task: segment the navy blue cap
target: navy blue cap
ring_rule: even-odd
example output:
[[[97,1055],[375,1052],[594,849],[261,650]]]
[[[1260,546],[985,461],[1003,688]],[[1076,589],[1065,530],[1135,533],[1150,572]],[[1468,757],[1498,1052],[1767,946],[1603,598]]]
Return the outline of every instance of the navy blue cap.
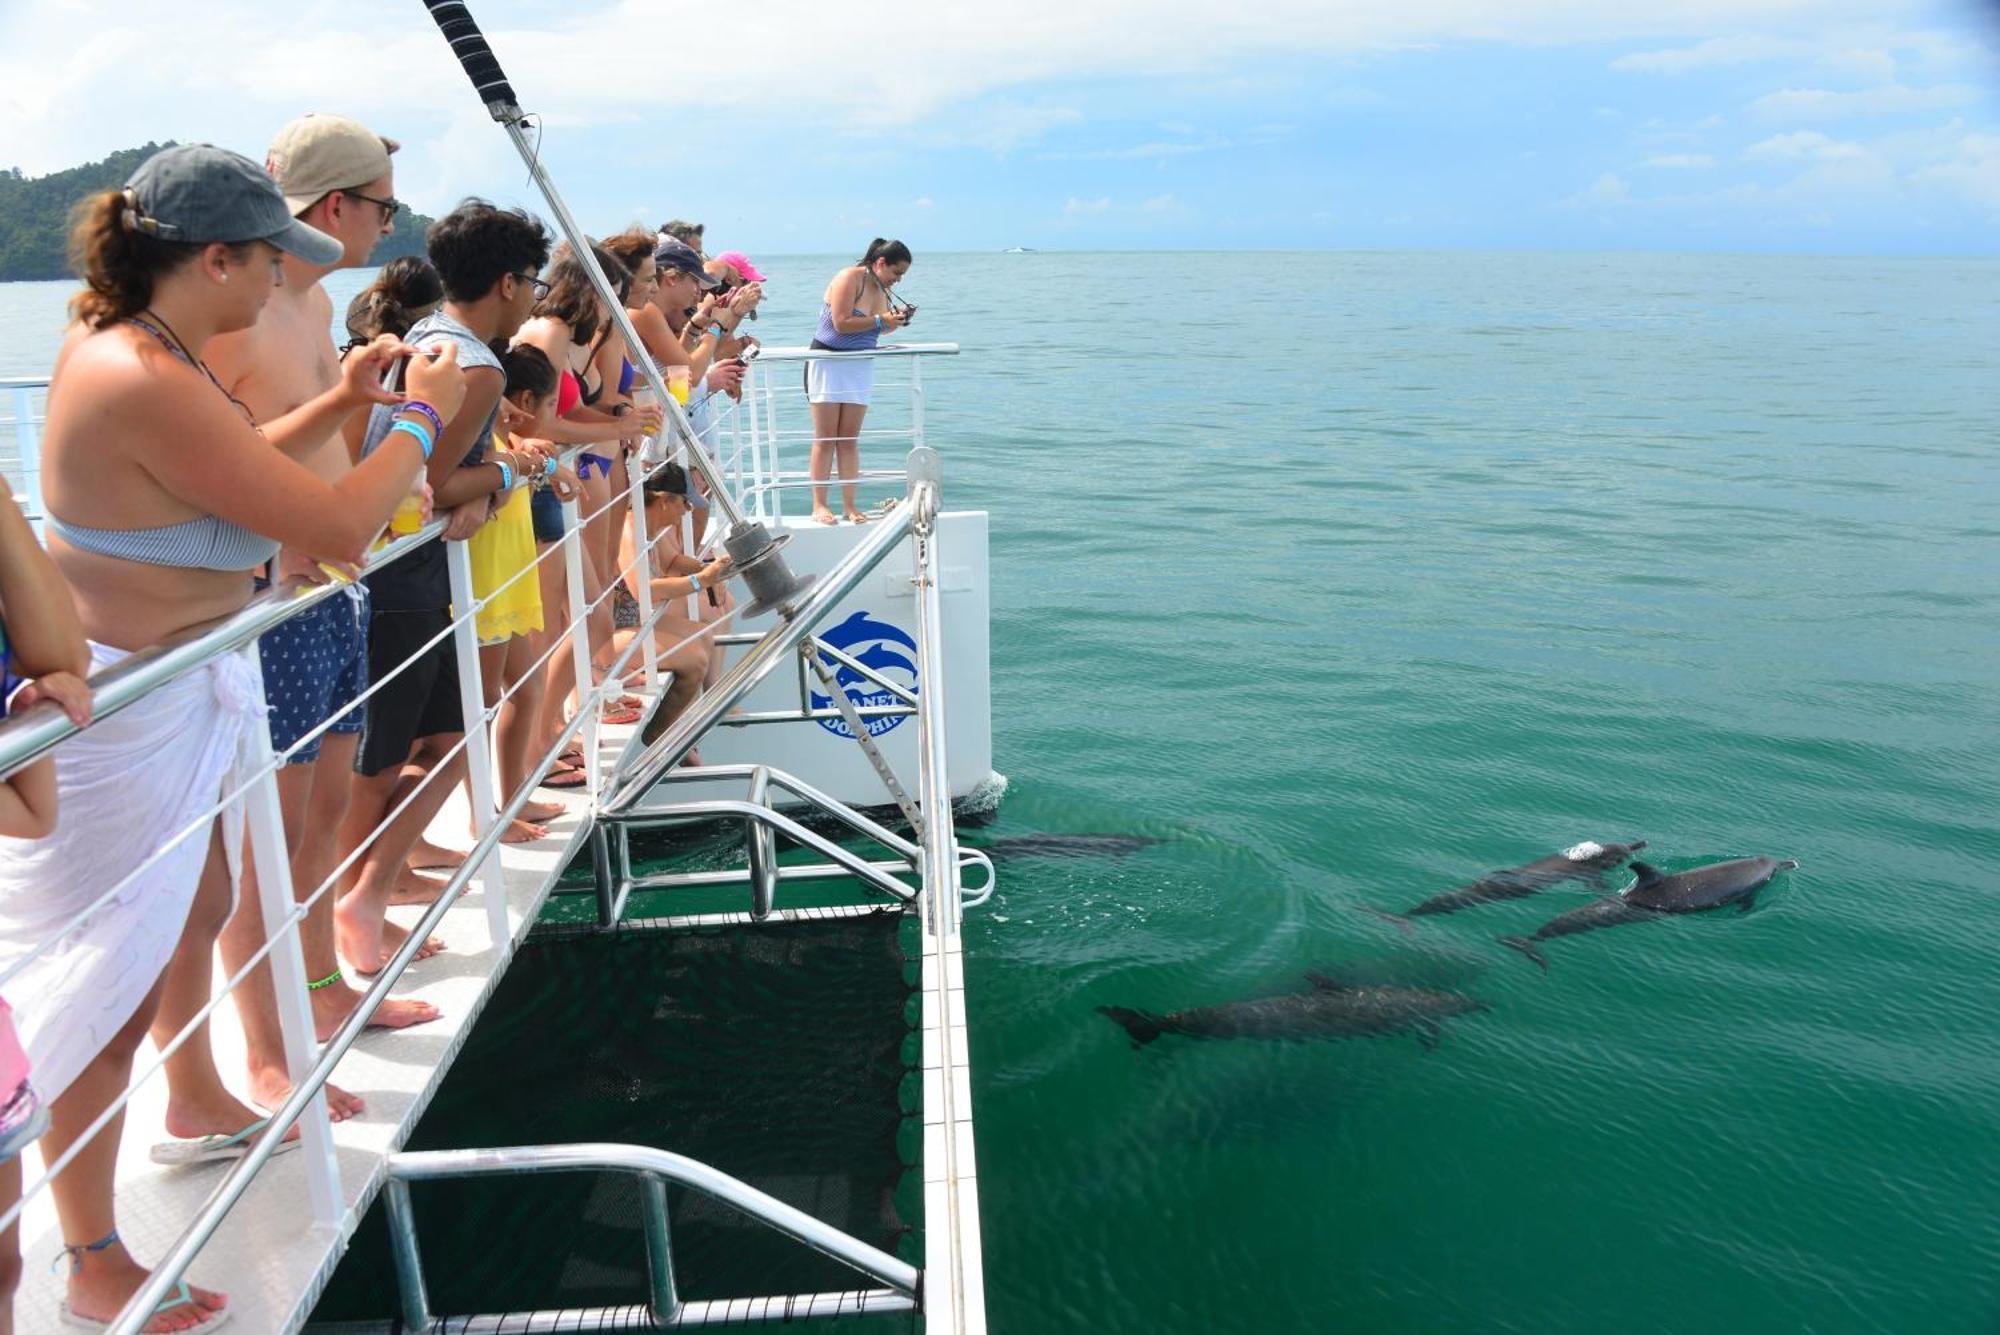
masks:
[[[657,266],[676,268],[695,276],[702,290],[711,291],[719,287],[721,281],[709,275],[699,252],[679,239],[661,233],[657,241],[654,256]]]

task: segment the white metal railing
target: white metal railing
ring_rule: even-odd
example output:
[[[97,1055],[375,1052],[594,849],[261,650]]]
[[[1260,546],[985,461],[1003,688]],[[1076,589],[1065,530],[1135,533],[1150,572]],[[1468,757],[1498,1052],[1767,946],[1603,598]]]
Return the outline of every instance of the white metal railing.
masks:
[[[871,409],[876,419],[864,424],[860,438],[864,450],[877,443],[906,442],[909,449],[926,446],[925,403],[921,368],[926,359],[960,354],[955,343],[889,344],[868,352],[842,352],[806,347],[760,347],[747,361],[742,388],[744,412],[736,414],[724,466],[732,488],[755,519],[772,524],[784,520],[786,494],[814,488],[891,485],[900,493],[906,478],[905,469],[863,468],[856,478],[814,478],[799,458],[816,442],[802,381],[807,363],[874,360],[877,371],[906,377],[901,387],[894,378],[876,386],[877,405],[892,402],[899,387],[907,388],[908,422],[883,422],[880,406]]]
[[[483,882],[490,944],[503,960],[512,948],[501,837],[557,757],[582,733],[591,795],[599,791],[599,705],[622,691],[633,659],[643,662],[649,687],[659,687],[659,658],[722,633],[739,613],[725,611],[661,654],[653,632],[666,606],[653,607],[648,576],[658,537],[647,532],[642,485],[665,461],[641,468],[635,455],[626,492],[585,515],[575,499],[564,502],[565,535],[495,591],[476,597],[465,543],[446,545],[454,608],[448,626],[349,705],[356,709],[449,636],[459,672],[465,733],[424,778],[319,884],[296,896],[275,776],[297,751],[321,737],[335,721],[326,720],[278,755],[260,718],[247,727],[247,776],[0,976],[0,994],[32,959],[114,904],[122,890],[189,840],[205,839],[217,818],[241,801],[265,928],[265,939],[150,1061],[139,1062],[124,1090],[69,1148],[29,1182],[0,1220],[3,1230],[163,1071],[167,1060],[190,1041],[206,1041],[200,1029],[261,965],[270,964],[291,1096],[271,1117],[270,1126],[110,1328],[135,1332],[174,1284],[294,1125],[301,1124],[309,1200],[315,1221],[337,1226],[346,1207],[323,1086],[462,888],[476,876]],[[476,840],[473,850],[393,957],[376,975],[347,1021],[322,1046],[314,1036],[300,928],[308,915],[396,819],[446,774],[460,754],[467,762]],[[223,621],[127,657],[91,679],[98,722],[227,654],[242,655],[255,669],[258,638],[275,625],[340,592],[337,587],[289,584],[264,591]],[[529,669],[486,704],[475,618],[517,579],[538,579],[540,563],[561,555],[569,593],[567,619]],[[575,657],[578,708],[514,794],[496,795],[490,731],[502,706],[565,648]],[[55,752],[80,730],[54,705],[43,704],[0,722],[0,777]],[[607,576],[596,600],[585,599],[582,546],[587,526],[622,500],[630,501],[634,557]],[[589,618],[636,568],[641,627],[596,684]],[[19,473],[39,515],[39,379],[0,382],[12,398]],[[419,533],[395,539],[370,557],[363,570],[378,571],[443,532],[435,520]],[[682,529],[683,550],[694,552],[691,523]]]
[[[346,1201],[323,1087],[462,888],[477,877],[484,890],[489,940],[502,959],[512,951],[501,836],[555,759],[581,733],[586,757],[598,757],[599,703],[620,692],[632,659],[643,661],[649,687],[659,686],[656,614],[644,573],[637,582],[642,628],[596,685],[589,619],[636,567],[645,572],[656,540],[647,533],[642,485],[648,472],[634,458],[627,493],[584,515],[575,499],[564,503],[565,537],[508,580],[537,579],[540,563],[562,553],[568,618],[527,672],[486,704],[475,627],[478,614],[503,588],[475,597],[465,543],[446,546],[454,609],[448,626],[351,704],[358,707],[448,636],[458,665],[465,733],[424,778],[319,884],[296,894],[275,776],[291,757],[333,726],[330,718],[278,755],[260,722],[249,729],[249,775],[140,865],[82,909],[64,931],[107,909],[126,886],[187,839],[203,838],[220,813],[241,801],[265,928],[264,941],[154,1057],[138,1065],[123,1094],[0,1215],[0,1229],[11,1223],[107,1127],[261,965],[270,965],[291,1096],[111,1328],[134,1332],[249,1188],[293,1125],[300,1124],[311,1214],[320,1224],[339,1224]],[[476,839],[472,852],[365,992],[352,1015],[323,1046],[314,1039],[300,926],[389,825],[420,799],[461,754],[467,761]],[[780,404],[795,413],[804,391],[786,387],[778,367],[860,355],[788,348],[763,350],[748,363],[740,402],[712,395],[713,418],[702,434],[721,458],[702,471],[732,493],[718,508],[782,523],[785,491],[848,482],[836,476],[816,484],[804,469],[785,468],[783,455],[813,436],[780,427]],[[267,590],[218,626],[133,655],[93,679],[97,719],[107,717],[227,652],[254,658],[259,635],[337,592],[337,587],[292,586]],[[491,731],[501,706],[565,649],[574,656],[579,705],[574,716],[513,795],[495,794]],[[907,850],[925,866],[917,896],[933,929],[955,940],[964,858],[951,842],[948,818]],[[586,598],[581,545],[587,528],[621,498],[630,502],[635,558],[607,577],[595,601]],[[43,380],[0,381],[11,402],[23,506],[34,521],[41,519],[39,452]],[[54,751],[77,730],[53,704],[0,723],[0,776]],[[877,358],[909,369],[910,421],[866,430],[868,440],[924,442],[922,359],[958,351],[946,344],[879,348]],[[926,721],[919,696],[920,730],[933,738],[920,760],[925,810],[944,810],[941,712]],[[617,807],[643,791],[630,774],[606,774],[594,763],[587,767],[588,793]],[[934,1295],[963,1294],[960,1209],[947,1229],[953,1279],[934,1278]],[[379,569],[436,537],[443,524],[434,522],[420,533],[395,540],[369,559],[366,570]],[[680,727],[640,764],[657,778],[663,752],[683,752],[700,729]],[[917,519],[913,512],[881,527],[863,546],[882,550]],[[707,622],[666,653],[726,631],[734,611]],[[917,507],[936,515],[934,457]],[[845,871],[912,894],[866,863]],[[865,471],[862,482],[905,481],[912,475],[900,469]],[[927,607],[931,629],[919,642],[937,642],[934,583]],[[668,429],[692,439],[692,423],[673,411]],[[0,973],[0,991],[26,965],[25,960]],[[936,665],[925,680],[942,685],[942,667]],[[969,1223],[976,1268],[976,1210]],[[692,552],[691,527],[684,529],[683,548]],[[683,446],[676,460],[696,462]]]

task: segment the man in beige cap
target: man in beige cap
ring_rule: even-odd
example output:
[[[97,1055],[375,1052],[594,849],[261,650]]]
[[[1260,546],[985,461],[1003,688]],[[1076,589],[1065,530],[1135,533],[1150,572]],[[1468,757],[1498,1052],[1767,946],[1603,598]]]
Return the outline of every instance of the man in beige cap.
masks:
[[[266,162],[297,218],[344,244],[339,263],[322,267],[285,255],[284,277],[253,328],[210,341],[205,357],[218,379],[262,424],[287,414],[339,380],[339,361],[331,336],[332,304],[320,281],[334,269],[364,266],[376,244],[392,232],[396,209],[391,156],[399,145],[344,116],[309,113],[279,130]],[[358,583],[268,631],[259,642],[273,745],[281,755],[296,745],[276,779],[291,847],[294,891],[302,898],[317,889],[336,863],[335,838],[348,802],[363,711],[346,708],[367,685],[366,595]],[[223,1088],[207,1044],[189,1043],[169,1061],[169,1131],[178,1137],[230,1136],[253,1116]],[[247,1042],[251,1099],[266,1108],[278,1106],[290,1090],[270,972],[261,966],[235,995]],[[335,954],[331,892],[315,901],[300,930],[316,1030],[324,1040],[352,1011],[360,995],[343,979]],[[171,1034],[189,1021],[210,995],[210,962],[177,957],[170,968],[154,1033]],[[220,942],[226,969],[239,970],[265,939],[265,926],[246,857],[245,886]],[[337,482],[352,466],[345,440],[337,431],[297,458],[328,482]],[[429,1003],[391,999],[372,1018],[377,1027],[403,1027],[437,1018]],[[360,1099],[327,1085],[329,1110],[336,1121],[362,1111]],[[313,566],[287,552],[280,555],[281,575],[307,574]],[[300,741],[335,714],[339,721],[317,739]]]

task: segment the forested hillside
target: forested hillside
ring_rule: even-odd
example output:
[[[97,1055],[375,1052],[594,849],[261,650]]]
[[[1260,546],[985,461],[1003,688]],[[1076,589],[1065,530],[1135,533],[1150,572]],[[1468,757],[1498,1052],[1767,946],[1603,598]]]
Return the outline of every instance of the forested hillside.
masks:
[[[120,187],[147,157],[170,144],[148,143],[142,147],[118,151],[99,161],[36,178],[25,177],[18,168],[0,170],[0,281],[55,280],[72,277],[65,254],[69,212],[78,201],[98,191]],[[422,253],[424,230],[432,220],[405,207],[398,212],[395,234],[377,248],[370,261],[378,264],[401,255]]]

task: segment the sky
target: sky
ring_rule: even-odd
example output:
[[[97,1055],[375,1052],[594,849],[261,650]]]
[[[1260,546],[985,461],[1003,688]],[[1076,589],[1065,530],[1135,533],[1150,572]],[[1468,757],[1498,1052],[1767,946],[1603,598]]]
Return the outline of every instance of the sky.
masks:
[[[679,216],[707,223],[709,247],[772,253],[857,253],[873,235],[901,236],[915,249],[1561,249],[1964,255],[2000,254],[2000,0],[1661,0],[1635,7],[1594,0],[1023,0],[1004,6],[778,0],[721,9],[645,0],[470,1],[524,107],[540,119],[542,157],[584,227],[597,232]],[[38,175],[151,140],[214,141],[259,158],[279,124],[305,110],[344,112],[399,140],[396,193],[432,214],[468,194],[536,204],[523,167],[416,0],[266,1],[0,0],[0,164]]]

